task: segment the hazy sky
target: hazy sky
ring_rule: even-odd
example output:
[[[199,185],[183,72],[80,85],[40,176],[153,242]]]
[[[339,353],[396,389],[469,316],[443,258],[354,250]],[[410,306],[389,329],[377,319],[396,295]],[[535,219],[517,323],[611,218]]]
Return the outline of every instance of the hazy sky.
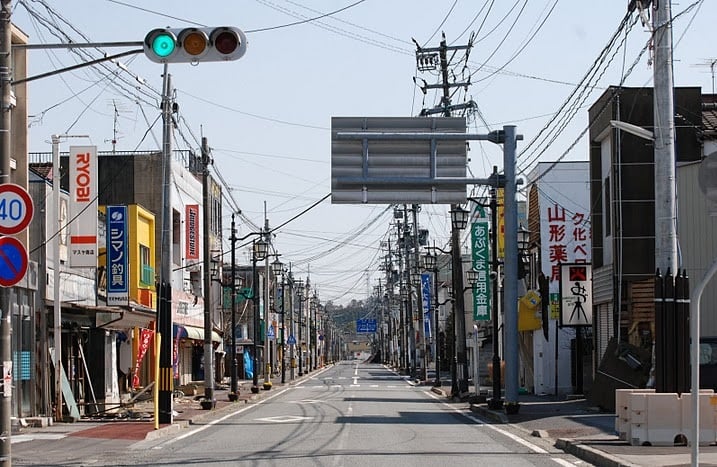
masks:
[[[608,85],[618,85],[625,74],[624,86],[652,86],[649,51],[638,57],[651,36],[639,20],[610,43],[626,13],[628,1],[579,2],[564,0],[303,0],[179,1],[97,0],[13,1],[13,22],[30,37],[30,43],[141,41],[152,28],[230,25],[247,32],[248,53],[236,62],[169,65],[181,117],[174,148],[199,148],[201,135],[207,136],[214,160],[214,169],[222,175],[244,216],[257,225],[263,225],[265,206],[270,226],[281,225],[330,193],[330,120],[332,116],[412,116],[439,103],[435,91],[421,92],[412,78],[434,85],[440,78],[434,73],[417,72],[415,46],[438,47],[443,31],[449,45],[466,45],[473,31],[473,47],[466,61],[462,51],[451,58],[456,81],[471,81],[470,88],[457,90],[452,103],[474,100],[480,109],[470,120],[470,133],[486,133],[512,123],[525,138],[518,146],[518,168],[529,169],[536,161],[588,160],[588,143],[580,135],[587,125],[587,109]],[[29,84],[30,151],[50,151],[49,135],[59,133],[92,135],[86,142],[111,151],[114,131],[118,132],[116,150],[159,149],[162,131],[158,107],[162,85],[162,67],[139,54],[121,59],[122,67],[113,64],[67,72]],[[377,281],[381,242],[391,228],[392,212],[384,205],[349,206],[331,205],[328,199],[277,231],[275,245],[298,278],[310,273],[322,299],[341,303],[365,296]],[[673,2],[674,76],[676,86],[697,86],[710,94],[715,84],[709,67],[717,57],[713,39],[717,0]],[[34,50],[30,52],[30,76],[69,66],[82,60],[76,51]],[[488,176],[494,164],[502,168],[502,149],[490,143],[470,143],[470,172],[477,178]],[[439,245],[445,245],[450,232],[446,206],[422,206],[419,222]],[[229,238],[231,206],[224,204],[225,239]],[[255,230],[243,218],[238,220],[239,236]],[[106,48],[101,50],[111,55],[133,47]],[[566,101],[560,119],[551,119]],[[587,75],[589,88],[577,88]],[[595,74],[588,73],[596,62],[601,66]],[[102,55],[98,50],[85,50],[96,58]],[[248,257],[244,250],[236,255],[244,262]],[[607,46],[607,57],[598,58]]]

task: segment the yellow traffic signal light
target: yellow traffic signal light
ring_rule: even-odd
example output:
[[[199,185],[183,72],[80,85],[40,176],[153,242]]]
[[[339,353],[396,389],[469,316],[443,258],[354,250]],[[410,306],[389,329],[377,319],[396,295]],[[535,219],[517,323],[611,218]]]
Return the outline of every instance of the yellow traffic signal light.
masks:
[[[240,59],[246,52],[247,42],[245,34],[236,27],[223,27],[197,28],[160,28],[150,31],[146,36],[144,42],[144,53],[152,61],[158,63],[194,63],[216,61],[228,61]]]

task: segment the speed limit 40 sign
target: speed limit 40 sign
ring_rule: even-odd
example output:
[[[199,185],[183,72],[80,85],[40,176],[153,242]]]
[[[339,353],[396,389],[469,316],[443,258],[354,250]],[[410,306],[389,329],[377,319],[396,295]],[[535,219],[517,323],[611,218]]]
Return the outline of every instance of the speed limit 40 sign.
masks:
[[[27,191],[19,185],[6,183],[0,185],[0,234],[14,234],[19,232],[26,228],[31,222],[33,214],[33,205],[32,200]]]

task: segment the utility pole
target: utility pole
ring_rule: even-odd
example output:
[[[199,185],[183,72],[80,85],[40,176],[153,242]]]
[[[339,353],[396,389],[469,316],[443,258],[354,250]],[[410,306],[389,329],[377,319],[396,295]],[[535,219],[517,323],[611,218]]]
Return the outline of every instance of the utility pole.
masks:
[[[452,385],[452,396],[458,396],[468,392],[468,368],[466,342],[464,290],[462,261],[460,247],[460,230],[452,226],[451,237],[452,263],[452,279],[454,299],[454,317],[455,335],[457,384]],[[448,48],[446,41],[444,34],[439,49],[443,93],[442,102],[445,117],[451,116],[450,103],[451,104],[447,54]],[[461,208],[457,205],[452,205],[450,209],[455,210]]]
[[[407,329],[409,333],[407,345],[409,350],[410,374],[412,378],[416,378],[416,368],[417,364],[416,353],[416,337],[414,329],[413,294],[413,287],[411,273],[411,254],[412,236],[408,222],[408,214],[407,205],[403,204],[403,211],[404,225],[403,236],[404,240],[403,242],[405,261],[405,270],[407,297]]]
[[[171,225],[171,140],[172,118],[172,94],[171,77],[168,71],[168,64],[164,64],[162,103],[163,132],[162,151],[163,177],[161,240],[161,266],[159,278],[159,284],[160,288],[157,319],[158,323],[158,332],[162,335],[160,353],[160,371],[156,378],[156,388],[159,393],[159,423],[168,424],[173,423],[173,401],[172,397],[173,383],[173,331],[171,269],[172,246]]]
[[[0,12],[0,82],[2,113],[0,120],[0,184],[9,183],[11,174],[10,155],[12,151],[10,134],[11,124],[11,109],[10,104],[12,91],[11,86],[11,72],[12,66],[11,43],[12,38],[11,29],[11,17],[12,5],[10,0],[2,0]],[[12,380],[4,381],[0,404],[0,434],[0,466],[11,466],[11,450]],[[2,313],[2,319],[0,323],[0,362],[3,366],[3,375],[9,370],[10,377],[12,377],[11,316],[9,305],[9,292],[5,287],[0,287],[0,309]],[[9,388],[4,385],[10,383]]]
[[[677,274],[676,193],[676,161],[674,141],[674,97],[673,92],[671,6],[669,1],[658,1],[656,15],[653,19],[654,63],[654,136],[655,140],[654,159],[655,187],[655,265],[664,275],[667,271]]]
[[[269,250],[271,246],[271,235],[269,227],[269,222],[266,216],[266,201],[265,204],[265,222],[264,227],[265,237],[265,241],[267,245],[267,253],[264,259],[264,318],[265,322],[264,343],[264,379],[263,388],[268,391],[272,386],[271,379],[272,365],[270,351],[269,329],[271,325],[270,314],[270,298],[271,292],[269,266]]]
[[[204,315],[204,359],[203,357],[204,371],[205,401],[213,408],[215,404],[214,393],[214,356],[212,338],[213,325],[212,321],[210,292],[211,284],[211,279],[209,271],[210,259],[210,218],[209,179],[209,166],[211,162],[207,138],[202,136],[202,145],[201,149],[202,157],[202,185],[203,207],[203,282],[204,307],[203,309]]]
[[[425,330],[425,311],[423,307],[422,283],[420,278],[417,288],[417,305],[418,327],[421,338],[422,362],[422,381],[428,381],[428,360],[427,337]],[[420,272],[420,267],[418,229],[418,215],[419,205],[415,204],[412,207],[413,229],[413,236],[412,240],[415,268],[417,272]]]

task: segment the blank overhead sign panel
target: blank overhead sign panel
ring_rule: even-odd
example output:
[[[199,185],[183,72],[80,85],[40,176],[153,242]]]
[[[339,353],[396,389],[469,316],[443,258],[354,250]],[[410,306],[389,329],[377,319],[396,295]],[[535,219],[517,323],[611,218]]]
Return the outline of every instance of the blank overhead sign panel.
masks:
[[[434,118],[418,117],[332,117],[332,151],[331,156],[332,204],[430,204],[461,204],[466,202],[466,122],[464,117],[438,117]]]

